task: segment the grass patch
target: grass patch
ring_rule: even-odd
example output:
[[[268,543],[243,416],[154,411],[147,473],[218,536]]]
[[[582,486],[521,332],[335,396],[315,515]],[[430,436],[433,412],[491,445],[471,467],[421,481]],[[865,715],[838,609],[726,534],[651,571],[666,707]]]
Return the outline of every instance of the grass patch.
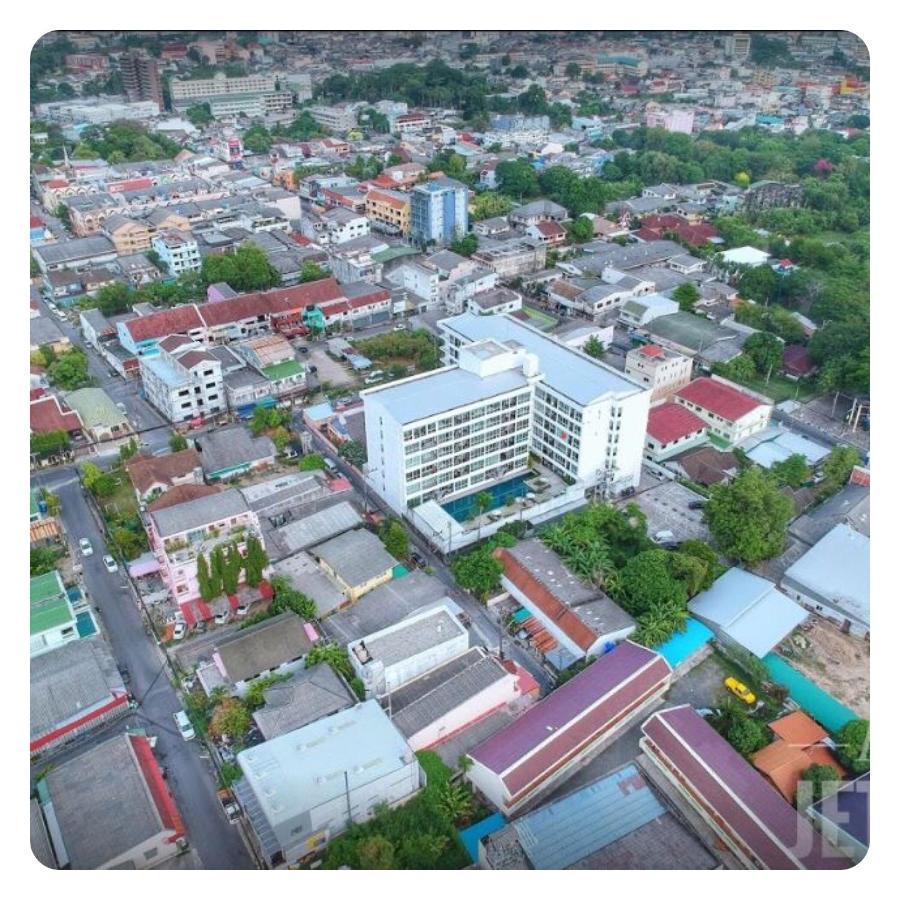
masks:
[[[731,374],[730,379],[754,391],[770,398],[775,403],[780,403],[786,400],[795,399],[801,402],[806,402],[816,397],[819,393],[812,382],[794,381],[780,375],[772,375],[767,382],[762,375],[748,379],[737,379]]]

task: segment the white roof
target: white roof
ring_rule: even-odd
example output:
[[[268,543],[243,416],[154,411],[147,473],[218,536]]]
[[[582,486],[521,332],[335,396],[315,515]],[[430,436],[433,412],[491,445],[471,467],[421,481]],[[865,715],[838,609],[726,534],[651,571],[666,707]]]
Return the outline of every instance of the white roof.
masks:
[[[644,389],[614,369],[575,350],[506,314],[485,316],[466,313],[443,321],[439,324],[470,342],[492,339],[505,343],[513,341],[538,357],[540,370],[545,376],[546,383],[556,391],[582,405],[587,405],[610,394],[619,396],[637,393]]]
[[[783,583],[798,587],[806,594],[819,597],[827,603],[847,612],[862,622],[869,623],[870,570],[869,565],[869,538],[842,522],[835,526],[785,572]]]
[[[759,576],[738,568],[732,568],[716,580],[711,588],[698,594],[688,605],[691,613],[722,631],[733,640],[760,658],[768,653],[796,627],[807,618],[807,612],[767,580]]]
[[[769,258],[769,254],[749,245],[728,250],[722,253],[722,259],[727,262],[745,265],[756,266],[764,264]]]
[[[269,823],[272,827],[345,793],[345,772],[349,773],[352,785],[375,780],[407,767],[415,758],[406,741],[390,721],[377,701],[369,700],[243,751],[237,755],[237,760]]]

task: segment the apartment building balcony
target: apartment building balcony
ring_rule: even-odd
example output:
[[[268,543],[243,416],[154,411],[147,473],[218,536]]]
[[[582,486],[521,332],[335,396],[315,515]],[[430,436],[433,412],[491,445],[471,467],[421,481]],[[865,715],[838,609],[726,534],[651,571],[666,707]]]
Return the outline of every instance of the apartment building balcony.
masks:
[[[208,556],[216,546],[223,545],[236,542],[239,549],[243,549],[249,536],[261,537],[259,530],[254,527],[246,526],[236,526],[211,533],[199,541],[192,541],[182,540],[165,543],[165,552],[170,562],[174,564],[182,564],[194,560],[201,554]]]

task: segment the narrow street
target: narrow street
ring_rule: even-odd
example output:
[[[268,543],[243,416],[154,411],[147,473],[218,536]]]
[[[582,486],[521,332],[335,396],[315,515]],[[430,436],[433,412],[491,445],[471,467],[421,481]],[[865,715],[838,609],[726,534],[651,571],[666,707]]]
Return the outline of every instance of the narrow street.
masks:
[[[169,784],[187,828],[189,842],[198,853],[206,869],[250,869],[256,866],[236,826],[228,823],[216,797],[216,781],[211,762],[199,755],[205,751],[199,741],[185,742],[176,730],[172,716],[181,706],[162,656],[148,632],[123,573],[110,574],[101,561],[106,549],[104,538],[82,492],[74,466],[67,466],[33,476],[33,485],[46,487],[58,494],[61,504],[61,516],[73,547],[82,536],[91,540],[94,555],[82,559],[84,584],[91,604],[120,666],[128,669],[131,678],[130,689],[139,706],[135,713],[74,750],[58,754],[60,760],[125,726],[142,727],[158,739],[156,750],[160,763],[167,768]],[[41,760],[36,769],[44,768],[49,760]]]

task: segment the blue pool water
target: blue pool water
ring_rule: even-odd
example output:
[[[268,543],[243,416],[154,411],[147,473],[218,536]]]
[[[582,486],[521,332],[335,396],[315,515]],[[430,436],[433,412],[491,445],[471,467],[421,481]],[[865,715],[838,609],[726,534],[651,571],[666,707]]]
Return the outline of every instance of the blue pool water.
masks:
[[[76,614],[76,627],[80,638],[88,637],[98,632],[89,612],[83,611]]]
[[[533,477],[532,472],[512,478],[507,481],[491,486],[442,504],[442,508],[459,523],[463,523],[469,520],[474,514],[476,509],[475,498],[480,492],[488,493],[493,501],[486,511],[490,511],[504,505],[509,497],[521,497],[526,495],[529,489],[524,482]]]

